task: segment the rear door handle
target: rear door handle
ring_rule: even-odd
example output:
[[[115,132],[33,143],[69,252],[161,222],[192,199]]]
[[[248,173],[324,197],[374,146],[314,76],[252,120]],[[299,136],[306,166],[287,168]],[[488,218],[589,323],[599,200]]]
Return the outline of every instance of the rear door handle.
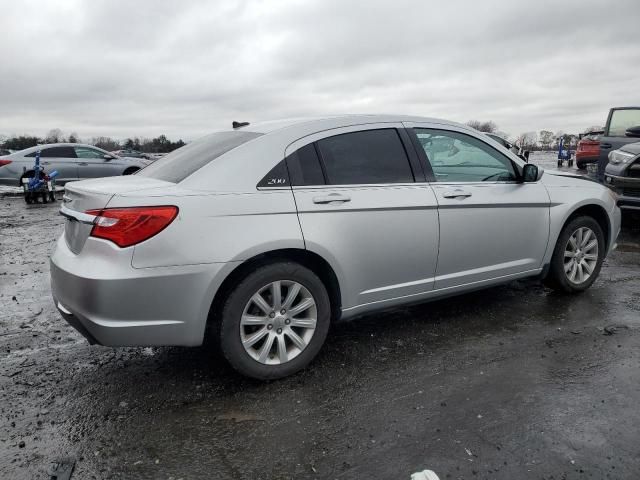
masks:
[[[612,144],[608,143],[601,143],[600,146],[600,148],[607,149],[612,148]]]
[[[469,192],[465,191],[461,189],[457,189],[455,190],[450,190],[443,192],[442,196],[445,198],[465,198],[470,197],[473,195]]]
[[[76,165],[83,166],[88,166],[88,163],[86,162],[81,162]]]
[[[328,204],[336,202],[345,203],[343,202],[348,202],[352,199],[348,196],[336,193],[332,193],[325,196],[319,196],[313,197],[313,203],[318,204]]]

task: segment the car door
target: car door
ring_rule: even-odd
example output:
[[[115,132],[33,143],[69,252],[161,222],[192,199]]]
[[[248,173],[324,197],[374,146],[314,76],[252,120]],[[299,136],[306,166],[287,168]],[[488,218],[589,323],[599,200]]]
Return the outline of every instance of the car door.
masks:
[[[445,130],[436,124],[410,124],[412,134],[427,165],[432,171],[432,187],[438,202],[440,237],[438,262],[434,288],[441,289],[470,285],[535,271],[541,268],[549,236],[549,196],[541,182],[520,183],[517,164],[506,151],[499,151],[479,136],[465,129],[447,126]]]
[[[306,137],[290,145],[286,151],[287,164],[292,180],[292,186],[306,247],[326,258],[339,270],[342,290],[343,312],[348,312],[358,306],[383,302],[400,297],[408,297],[432,290],[436,265],[438,237],[437,203],[433,192],[425,182],[424,174],[416,153],[401,125],[384,123],[335,129]]]
[[[55,146],[42,149],[40,155],[40,161],[46,172],[49,173],[55,171],[59,172],[56,178],[56,182],[64,183],[78,179],[77,164],[76,156],[73,147],[65,146]],[[29,155],[35,158],[35,152]]]
[[[78,158],[78,174],[81,179],[106,177],[120,174],[122,169],[118,166],[117,158],[115,157],[109,159],[105,157],[106,152],[94,148],[78,146],[73,148]]]
[[[628,137],[624,134],[628,128],[640,126],[640,108],[617,108],[610,111],[604,134],[600,138],[600,153],[598,165],[598,180],[604,182],[604,171],[608,162],[608,156],[611,151],[618,149],[627,144],[639,141],[640,139],[636,137]]]

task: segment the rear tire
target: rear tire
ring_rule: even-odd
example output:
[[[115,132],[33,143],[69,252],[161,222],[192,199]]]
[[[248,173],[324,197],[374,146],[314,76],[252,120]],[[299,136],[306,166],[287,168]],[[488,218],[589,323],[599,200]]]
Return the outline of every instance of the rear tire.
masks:
[[[243,375],[262,380],[282,378],[294,374],[307,366],[320,350],[326,338],[329,329],[331,316],[331,304],[325,286],[315,273],[299,264],[287,260],[259,267],[240,281],[231,292],[223,305],[218,333],[222,353],[233,368]],[[253,338],[260,339],[251,344]]]
[[[576,293],[584,291],[591,286],[599,274],[605,254],[605,240],[603,232],[597,221],[590,216],[581,216],[573,219],[565,225],[558,238],[551,261],[549,273],[545,280],[545,284],[552,289],[569,293]]]
[[[577,169],[581,170],[585,170],[587,169],[587,165],[584,163],[577,162],[576,165]]]
[[[131,168],[127,168],[123,173],[123,175],[131,175],[135,173],[140,170],[139,168],[135,167],[129,167]]]

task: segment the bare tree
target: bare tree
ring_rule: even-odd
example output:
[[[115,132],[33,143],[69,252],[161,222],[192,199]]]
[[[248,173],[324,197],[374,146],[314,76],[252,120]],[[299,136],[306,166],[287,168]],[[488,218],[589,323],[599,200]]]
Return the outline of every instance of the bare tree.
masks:
[[[468,126],[482,132],[488,133],[492,133],[496,132],[498,128],[496,124],[492,121],[485,121],[471,120],[467,122],[467,126]]]
[[[60,143],[64,141],[63,133],[62,132],[59,128],[55,128],[50,130],[45,138],[45,142],[48,143]]]
[[[103,149],[108,151],[112,151],[120,149],[120,144],[114,140],[110,137],[101,136],[99,137],[93,137],[89,143]]]
[[[69,136],[68,138],[68,142],[71,143],[80,143],[80,140],[76,132],[72,132]]]
[[[492,132],[496,135],[506,140],[510,141],[510,135],[506,132],[498,130],[494,131],[496,132]]]
[[[546,130],[541,130],[539,134],[539,139],[541,146],[544,150],[549,150],[554,140],[554,136],[553,132]]]
[[[516,144],[522,148],[529,150],[533,150],[537,146],[537,142],[538,138],[536,132],[526,132],[517,137]]]

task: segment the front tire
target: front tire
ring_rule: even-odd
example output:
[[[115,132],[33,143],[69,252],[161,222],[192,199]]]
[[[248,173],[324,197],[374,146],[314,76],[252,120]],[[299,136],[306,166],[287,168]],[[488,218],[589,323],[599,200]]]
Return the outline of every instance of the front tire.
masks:
[[[140,169],[136,167],[128,167],[123,173],[123,175],[132,175],[139,171]]]
[[[551,261],[549,273],[544,283],[551,288],[569,293],[582,292],[591,286],[599,274],[605,254],[605,241],[602,229],[598,223],[591,216],[581,216],[573,219],[565,225],[559,236]]]
[[[246,376],[262,380],[282,378],[293,374],[306,367],[317,354],[325,341],[329,329],[331,314],[330,300],[325,286],[315,273],[298,263],[284,261],[259,267],[239,282],[229,295],[222,309],[219,341],[223,355],[235,370]]]

